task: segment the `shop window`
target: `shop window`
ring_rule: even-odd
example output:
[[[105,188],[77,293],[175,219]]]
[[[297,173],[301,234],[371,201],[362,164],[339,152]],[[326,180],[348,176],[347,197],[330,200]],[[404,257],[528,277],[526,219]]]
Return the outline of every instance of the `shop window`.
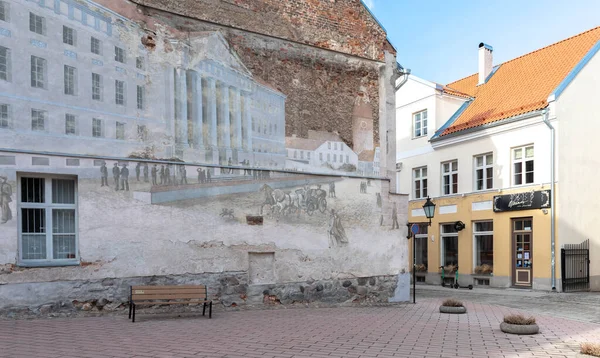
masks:
[[[427,241],[428,237],[428,225],[424,224],[419,224],[419,233],[415,235],[415,247],[416,261],[415,259],[416,267],[415,266],[416,272],[428,272],[428,245]]]
[[[486,221],[484,222],[474,222],[474,245],[475,251],[474,274],[493,274],[493,221]]]

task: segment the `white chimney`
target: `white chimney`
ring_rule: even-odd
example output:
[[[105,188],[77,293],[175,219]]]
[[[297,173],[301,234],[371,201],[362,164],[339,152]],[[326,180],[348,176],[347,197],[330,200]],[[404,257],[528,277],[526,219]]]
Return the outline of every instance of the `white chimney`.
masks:
[[[492,46],[482,43],[479,44],[478,65],[479,74],[478,79],[478,85],[484,84],[487,78],[490,74],[492,70],[493,64],[493,56],[492,54],[493,50]]]

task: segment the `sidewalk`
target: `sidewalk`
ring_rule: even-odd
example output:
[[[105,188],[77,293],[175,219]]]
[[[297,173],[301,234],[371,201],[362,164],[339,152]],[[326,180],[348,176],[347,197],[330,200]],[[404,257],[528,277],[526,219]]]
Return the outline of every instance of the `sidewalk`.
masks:
[[[600,324],[600,292],[586,292],[568,293],[548,292],[509,288],[505,289],[493,288],[481,288],[475,287],[471,290],[465,289],[454,289],[431,285],[416,284],[416,296],[417,302],[424,298],[441,298],[454,297],[465,301],[498,305],[527,311],[533,313],[559,317],[593,323]]]
[[[138,314],[136,323],[130,323],[124,311],[123,316],[0,321],[0,357],[80,358],[121,357],[177,357],[234,358],[243,357],[266,358],[327,358],[454,357],[576,357],[581,342],[600,339],[600,325],[550,316],[536,315],[541,333],[533,336],[508,335],[500,331],[499,324],[505,314],[519,312],[514,309],[490,304],[465,302],[468,312],[461,315],[440,314],[438,310],[441,299],[423,298],[424,292],[440,295],[440,290],[420,289],[417,304],[403,304],[378,307],[304,308],[227,312],[220,312],[214,315],[212,320],[197,314],[174,315]],[[488,293],[479,294],[478,290],[472,293],[482,297],[493,297]],[[536,301],[539,297],[530,297],[529,301]]]

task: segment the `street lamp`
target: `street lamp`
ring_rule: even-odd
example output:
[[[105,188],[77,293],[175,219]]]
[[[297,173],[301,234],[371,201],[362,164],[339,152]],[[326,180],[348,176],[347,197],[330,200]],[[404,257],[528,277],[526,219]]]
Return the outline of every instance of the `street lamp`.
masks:
[[[407,223],[408,230],[407,239],[409,239],[413,236],[413,273],[412,277],[413,281],[413,303],[416,303],[416,243],[414,237],[419,231],[419,224],[426,224],[431,227],[431,221],[434,216],[435,212],[435,205],[428,196],[423,206],[423,209],[426,217],[429,221],[427,222]]]

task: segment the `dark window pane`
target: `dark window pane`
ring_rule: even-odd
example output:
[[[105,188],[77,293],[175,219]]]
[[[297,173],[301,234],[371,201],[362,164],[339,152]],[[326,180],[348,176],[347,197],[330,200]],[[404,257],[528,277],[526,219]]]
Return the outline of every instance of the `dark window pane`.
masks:
[[[44,203],[45,197],[45,182],[44,178],[21,178],[21,202],[26,203]]]
[[[25,208],[21,209],[22,221],[22,233],[45,233],[45,209],[40,209]]]
[[[458,265],[458,237],[443,237],[442,239],[443,241],[444,255],[443,266],[452,265]]]
[[[526,172],[530,172],[534,170],[534,161],[532,160],[526,162]]]

